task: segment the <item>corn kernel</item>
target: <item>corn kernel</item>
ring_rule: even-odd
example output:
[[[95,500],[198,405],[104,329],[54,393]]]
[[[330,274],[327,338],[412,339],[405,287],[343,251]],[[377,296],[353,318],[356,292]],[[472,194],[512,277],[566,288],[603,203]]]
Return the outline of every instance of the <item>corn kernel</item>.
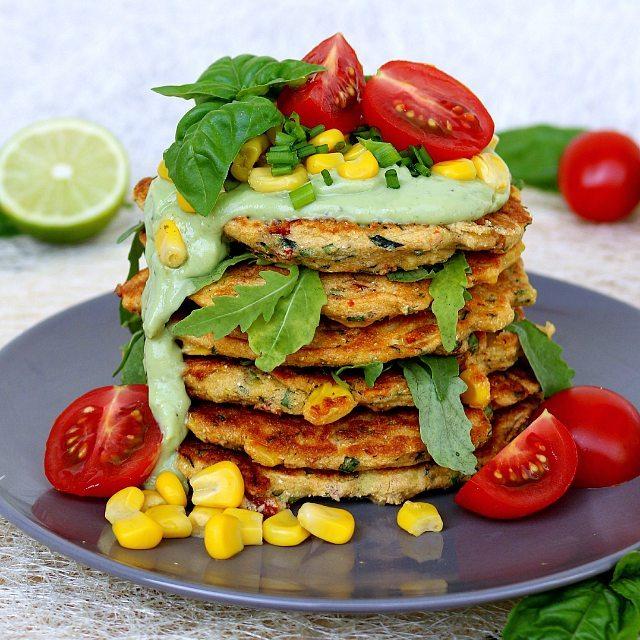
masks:
[[[311,534],[303,528],[298,520],[289,509],[280,512],[263,521],[263,534],[264,540],[273,545],[282,546],[295,546],[307,539]]]
[[[121,546],[130,549],[150,549],[156,547],[162,539],[163,535],[163,531],[161,526],[146,514],[139,511],[126,518],[118,520],[114,523],[112,528],[114,535]]]
[[[336,421],[348,414],[358,405],[349,390],[339,385],[326,382],[314,389],[308,397],[303,407],[303,417],[312,424],[317,425],[322,425],[331,423]]]
[[[302,165],[298,165],[291,174],[280,176],[272,176],[270,167],[254,167],[250,172],[248,178],[249,185],[254,191],[265,193],[284,191],[290,191],[299,187],[306,183],[308,179],[307,171]]]
[[[141,510],[144,502],[144,494],[139,488],[131,486],[122,489],[109,498],[106,504],[105,511],[105,517],[112,525],[118,520],[134,515]]]
[[[377,175],[379,168],[378,162],[372,153],[365,149],[352,160],[347,160],[346,154],[345,159],[347,161],[337,167],[337,171],[340,176],[346,179],[353,180],[362,180],[371,178]]]
[[[226,508],[224,513],[237,518],[241,524],[242,538],[244,546],[253,545],[262,545],[263,541],[262,527],[263,525],[263,514],[252,510],[237,508]]]
[[[164,538],[185,538],[190,536],[192,532],[192,523],[185,513],[185,507],[171,504],[164,504],[151,507],[145,513],[162,527]]]
[[[255,445],[252,449],[251,456],[254,461],[263,466],[272,467],[282,463],[282,456],[275,453],[265,446],[259,445]]]
[[[304,529],[308,531],[315,536],[321,539],[334,544],[345,544],[352,538],[355,528],[355,521],[353,515],[345,509],[335,508],[309,502],[302,505],[298,512],[298,520]]]
[[[187,213],[195,213],[195,210],[191,204],[185,199],[183,195],[177,192],[177,203],[181,210]]]
[[[245,548],[242,539],[242,527],[240,521],[236,518],[227,514],[221,513],[213,516],[209,519],[205,527],[205,536],[204,534],[205,547],[209,555],[215,559],[227,559],[239,553]]]
[[[172,181],[168,173],[168,169],[167,168],[164,159],[163,161],[162,159],[157,168],[157,173],[159,177],[170,182],[172,182]]]
[[[155,248],[159,259],[162,264],[170,268],[178,268],[187,260],[188,256],[187,249],[179,229],[174,221],[170,219],[166,219],[161,222],[155,235]]]
[[[147,489],[143,489],[144,498],[144,502],[141,509],[144,513],[148,509],[155,506],[166,504],[166,502],[159,493],[155,490]]]
[[[490,404],[491,394],[490,383],[488,377],[476,366],[473,365],[461,372],[460,377],[467,386],[467,390],[461,394],[461,398],[462,402],[471,407],[483,409]]]
[[[461,159],[444,161],[434,164],[431,168],[432,175],[433,174],[439,175],[447,178],[464,181],[468,180],[472,180],[476,178],[476,169],[474,163],[469,159],[463,158]]]
[[[252,138],[243,144],[238,154],[234,160],[230,169],[233,177],[242,182],[247,182],[251,170],[261,155],[269,145],[269,138],[264,134],[259,136]]]
[[[477,177],[486,183],[499,193],[504,193],[510,184],[510,172],[505,162],[496,153],[484,152],[473,157],[472,160],[476,170]]]
[[[344,159],[347,161],[351,161],[355,159],[361,155],[366,149],[362,143],[356,143],[344,153]]]
[[[206,524],[211,517],[224,511],[222,508],[195,506],[189,514],[189,518],[192,524],[192,536],[197,537],[204,537],[204,533]]]
[[[190,480],[193,491],[192,501],[194,505],[228,508],[240,506],[244,496],[244,482],[241,472],[235,463],[228,461],[221,461],[202,470],[195,474]]]
[[[343,134],[339,129],[332,129],[326,130],[315,136],[309,140],[309,143],[315,146],[328,145],[329,151],[333,151],[338,144],[346,142]]]
[[[426,532],[438,532],[442,531],[443,525],[442,519],[435,506],[429,503],[406,501],[399,510],[397,514],[397,522],[398,526],[412,535],[418,536]]]
[[[163,471],[157,476],[155,488],[164,500],[170,505],[176,505],[186,507],[187,503],[187,497],[182,483],[176,474],[170,471]]]
[[[306,168],[309,174],[316,174],[321,173],[324,169],[328,170],[333,169],[344,163],[344,156],[340,153],[322,153],[309,156],[306,161]]]

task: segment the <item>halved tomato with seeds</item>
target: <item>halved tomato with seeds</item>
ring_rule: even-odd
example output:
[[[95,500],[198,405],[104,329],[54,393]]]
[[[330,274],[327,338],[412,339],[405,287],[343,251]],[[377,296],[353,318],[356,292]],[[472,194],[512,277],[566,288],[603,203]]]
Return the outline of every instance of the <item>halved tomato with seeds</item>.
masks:
[[[512,519],[526,516],[545,508],[559,499],[567,490],[575,477],[578,465],[578,454],[576,445],[568,429],[549,412],[546,411],[467,482],[456,495],[455,502],[460,506],[486,517],[498,519]]]
[[[149,476],[157,460],[162,437],[158,426],[151,412],[148,401],[148,387],[143,385],[101,387],[84,394],[69,405],[55,421],[46,444],[45,457],[45,474],[53,486],[59,491],[84,496],[109,497],[126,486],[138,486]]]

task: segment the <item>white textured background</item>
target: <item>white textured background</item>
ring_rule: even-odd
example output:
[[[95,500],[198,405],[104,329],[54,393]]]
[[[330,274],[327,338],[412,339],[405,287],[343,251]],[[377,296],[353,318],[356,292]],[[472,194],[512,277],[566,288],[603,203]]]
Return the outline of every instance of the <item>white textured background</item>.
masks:
[[[247,52],[297,58],[323,38],[341,29],[359,54],[367,72],[393,57],[432,62],[467,83],[485,101],[499,128],[544,121],[561,124],[616,128],[640,138],[640,1],[535,2],[374,0],[264,1],[70,0],[0,0],[0,143],[20,127],[36,119],[69,114],[92,119],[112,129],[130,151],[133,179],[152,173],[187,103],[154,95],[149,86],[191,81],[217,56]],[[497,636],[509,607],[505,604],[452,613],[360,617],[269,613],[198,603],[145,590],[82,567],[44,549],[6,523],[0,521],[0,638],[272,638],[435,638],[478,639]],[[0,345],[31,324],[64,307],[112,288],[125,272],[124,248],[113,245],[116,235],[137,216],[126,209],[104,234],[79,248],[53,248],[25,238],[0,241]],[[637,214],[623,224],[595,227],[578,221],[565,210],[559,198],[528,191],[524,194],[536,220],[527,234],[527,265],[531,270],[582,283],[640,306],[640,221]]]

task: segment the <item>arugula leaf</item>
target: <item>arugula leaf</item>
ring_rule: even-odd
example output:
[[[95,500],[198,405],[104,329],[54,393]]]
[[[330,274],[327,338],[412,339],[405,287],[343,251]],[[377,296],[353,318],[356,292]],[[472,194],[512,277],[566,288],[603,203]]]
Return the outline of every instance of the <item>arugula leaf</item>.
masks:
[[[288,355],[295,352],[312,341],[320,321],[320,312],[327,300],[318,272],[303,267],[298,279],[288,296],[279,298],[271,318],[265,315],[257,318],[248,329],[249,344],[253,352],[259,355],[254,364],[260,369],[268,372],[283,363]]]
[[[415,282],[427,279],[433,279],[437,273],[443,269],[440,267],[436,267],[429,269],[422,267],[408,271],[398,271],[387,274],[387,278],[392,281],[405,282]]]
[[[497,150],[500,155],[508,165],[514,180],[523,180],[526,184],[546,190],[558,191],[558,168],[561,155],[570,141],[585,130],[578,128],[560,128],[544,124],[504,131],[498,134],[500,139]]]
[[[190,279],[197,291],[198,291],[204,287],[220,280],[228,268],[239,263],[244,261],[255,260],[255,256],[250,253],[244,253],[239,255],[230,257],[217,264],[210,273],[205,275],[191,278]]]
[[[146,384],[147,380],[143,362],[144,354],[144,347],[145,339],[143,330],[139,329],[132,335],[128,344],[123,347],[122,352],[122,358],[118,368],[111,374],[115,377],[118,373],[122,372],[121,379],[121,384],[125,385],[132,384]]]
[[[399,153],[391,143],[357,137],[358,141],[368,150],[374,155],[380,167],[385,168],[393,165],[400,161],[401,157]]]
[[[230,167],[244,141],[261,134],[282,122],[283,116],[272,102],[264,97],[248,96],[242,100],[224,104],[220,108],[205,113],[200,120],[189,128],[183,138],[174,142],[164,154],[164,158],[169,174],[178,190],[200,215],[206,216],[210,214],[216,203]]]
[[[376,381],[383,371],[384,365],[380,362],[375,361],[371,363],[363,365],[351,365],[340,367],[336,372],[330,372],[335,382],[344,388],[350,388],[349,385],[339,376],[345,371],[350,370],[361,369],[363,373],[366,385],[370,388],[374,386]]]
[[[562,348],[551,340],[545,333],[528,320],[520,320],[507,325],[506,330],[517,334],[521,345],[532,369],[544,392],[544,396],[548,397],[560,391],[571,387],[575,371],[569,367],[562,357]]]
[[[15,225],[11,219],[7,215],[0,211],[0,237],[9,237],[19,235],[22,233]]]
[[[145,248],[140,239],[139,234],[144,227],[144,223],[140,221],[121,234],[117,239],[117,243],[120,243],[132,236],[131,246],[128,255],[129,268],[126,280],[128,280],[140,271],[140,259],[144,253]],[[120,301],[119,312],[120,324],[134,333],[141,329],[142,323],[140,316],[125,309]]]
[[[289,274],[283,274],[271,270],[259,272],[265,283],[261,285],[240,285],[235,287],[236,296],[224,296],[216,297],[213,305],[195,310],[186,318],[174,325],[171,330],[174,335],[184,335],[201,336],[212,332],[216,340],[224,337],[238,327],[245,333],[260,316],[268,323],[274,314],[276,306],[280,299],[289,295],[298,281],[299,271],[297,265],[288,266]]]
[[[455,357],[424,356],[420,358],[401,363],[414,403],[418,410],[421,438],[434,461],[439,465],[470,475],[475,473],[477,460],[474,455],[475,448],[470,437],[471,424],[464,411],[460,397],[468,386],[459,378],[459,367]]]

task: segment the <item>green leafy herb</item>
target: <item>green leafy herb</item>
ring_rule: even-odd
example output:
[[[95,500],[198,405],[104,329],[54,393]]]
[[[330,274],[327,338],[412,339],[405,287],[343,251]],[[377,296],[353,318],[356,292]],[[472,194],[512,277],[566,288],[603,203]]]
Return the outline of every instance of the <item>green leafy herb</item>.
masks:
[[[21,234],[21,232],[7,215],[0,211],[0,237],[9,237]]]
[[[355,472],[358,467],[360,463],[358,459],[350,456],[346,456],[343,461],[339,467],[339,472],[346,473],[350,474]]]
[[[141,220],[121,234],[117,240],[118,243],[124,242],[127,238],[132,237],[130,249],[128,253],[129,270],[126,279],[128,280],[140,271],[140,259],[144,253],[145,248],[140,239],[139,234],[144,228],[144,224]],[[139,315],[126,310],[121,302],[119,308],[119,316],[121,326],[128,328],[132,333],[136,333],[141,329],[142,321]]]
[[[210,273],[205,275],[191,278],[191,281],[196,289],[194,290],[198,291],[204,287],[216,282],[220,280],[229,267],[245,261],[255,260],[255,256],[250,253],[244,253],[239,255],[233,256],[226,259],[217,264]]]
[[[401,156],[392,144],[380,141],[358,137],[358,141],[368,150],[374,155],[380,167],[384,168],[392,166],[401,160]]]
[[[344,366],[333,372],[331,374],[335,382],[341,386],[349,389],[349,385],[340,377],[342,373],[348,370],[354,370],[361,369],[363,373],[366,385],[370,388],[374,386],[376,381],[383,371],[383,364],[380,362],[374,362],[364,365],[354,365]]]
[[[251,325],[248,330],[249,345],[254,353],[259,354],[254,364],[263,371],[270,371],[284,362],[287,355],[295,352],[312,341],[317,327],[320,321],[320,312],[327,299],[318,272],[303,267],[292,291],[278,300],[272,317],[260,316]]]
[[[468,475],[473,474],[476,468],[475,449],[470,436],[471,424],[464,411],[460,397],[468,386],[460,379],[458,361],[453,357],[424,356],[401,364],[415,405],[418,409],[421,438],[432,458],[437,464]]]
[[[401,282],[415,282],[427,279],[433,279],[435,275],[442,269],[441,265],[433,268],[429,269],[423,267],[408,271],[398,271],[386,274],[389,280]]]
[[[545,333],[528,320],[519,320],[506,327],[507,330],[517,334],[523,350],[546,397],[572,386],[572,382],[575,371],[569,367],[562,357],[562,348],[551,340]]]
[[[622,558],[617,564],[614,571],[578,584],[540,594],[529,596],[520,601],[511,612],[502,636],[504,640],[637,640],[640,629],[640,552],[634,551]]]
[[[229,101],[249,95],[265,95],[270,89],[301,82],[310,75],[325,70],[322,66],[303,61],[290,59],[279,61],[267,56],[257,56],[250,54],[243,54],[233,58],[226,56],[212,63],[201,75],[196,82],[182,85],[157,87],[152,90],[163,95],[187,99],[206,100],[213,99]]]
[[[119,373],[121,373],[121,382],[123,385],[136,384],[146,384],[147,380],[143,362],[144,354],[144,345],[145,341],[143,329],[138,329],[131,337],[129,343],[122,348],[122,358],[118,368],[111,374],[115,377]]]
[[[214,207],[231,165],[242,145],[249,139],[261,134],[282,122],[283,117],[271,100],[255,96],[248,96],[242,100],[222,105],[217,109],[205,113],[200,120],[189,128],[183,138],[174,142],[164,153],[164,159],[170,175],[178,190],[200,215],[209,215]]]
[[[509,130],[499,133],[500,139],[497,150],[500,155],[508,165],[514,180],[522,180],[527,184],[541,189],[558,191],[558,169],[560,158],[566,147],[571,140],[585,130],[577,128],[560,128],[544,124],[534,126]]]
[[[182,141],[191,127],[198,124],[203,117],[210,112],[220,108],[226,102],[222,100],[212,100],[197,105],[190,110],[182,117],[178,123],[175,136],[175,141]]]

